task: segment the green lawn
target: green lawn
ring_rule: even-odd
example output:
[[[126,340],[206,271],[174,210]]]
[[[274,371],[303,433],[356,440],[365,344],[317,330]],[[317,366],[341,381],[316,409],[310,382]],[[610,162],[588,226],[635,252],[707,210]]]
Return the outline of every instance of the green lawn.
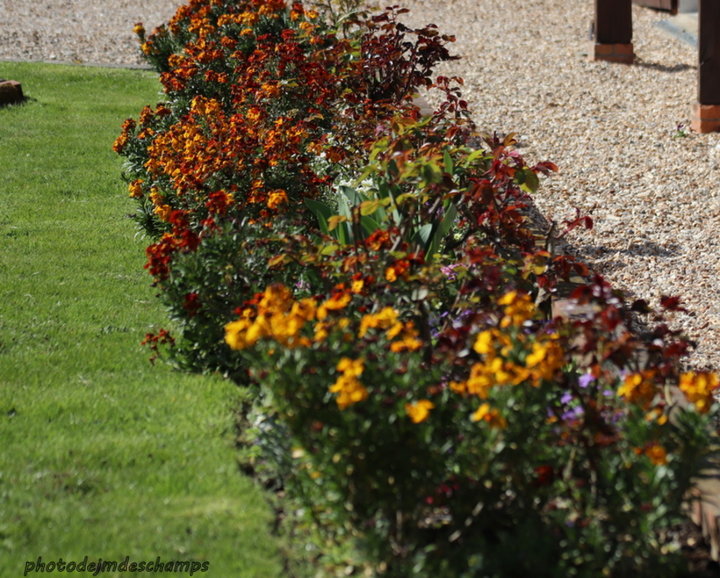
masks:
[[[239,474],[232,444],[234,433],[233,411],[242,392],[222,379],[185,375],[147,361],[149,353],[138,345],[145,333],[162,325],[165,318],[143,269],[145,241],[136,237],[134,223],[125,216],[133,210],[120,178],[121,162],[110,148],[122,121],[158,99],[158,84],[151,72],[0,62],[0,77],[19,80],[29,100],[25,105],[0,108],[0,577],[22,576],[26,561],[43,557],[43,561],[97,559],[147,561],[208,560],[210,570],[201,576],[266,578],[283,575],[277,542],[269,534],[270,512],[257,488]]]

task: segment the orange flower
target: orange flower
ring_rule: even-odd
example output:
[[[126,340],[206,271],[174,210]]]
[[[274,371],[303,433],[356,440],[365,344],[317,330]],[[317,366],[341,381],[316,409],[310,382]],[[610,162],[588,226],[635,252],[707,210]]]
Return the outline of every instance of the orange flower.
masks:
[[[143,181],[142,179],[138,179],[131,182],[128,187],[129,192],[129,196],[133,198],[138,198],[142,197],[143,193],[143,186],[142,188]]]
[[[271,191],[268,196],[267,207],[270,209],[275,210],[279,208],[282,204],[288,204],[288,197],[286,191],[279,189]]]
[[[634,450],[637,455],[646,455],[654,465],[658,466],[661,465],[666,465],[668,461],[667,457],[667,453],[663,446],[656,443],[652,443],[642,448],[637,448]]]
[[[385,273],[385,277],[388,282],[394,282],[400,277],[404,277],[406,276],[410,266],[410,262],[406,259],[403,259],[396,262],[392,265],[386,268]]]

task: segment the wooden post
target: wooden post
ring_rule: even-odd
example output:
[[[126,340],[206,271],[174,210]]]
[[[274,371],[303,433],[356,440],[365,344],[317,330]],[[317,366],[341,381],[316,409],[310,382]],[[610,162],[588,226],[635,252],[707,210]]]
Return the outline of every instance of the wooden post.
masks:
[[[591,55],[591,60],[603,60],[631,64],[634,59],[632,40],[632,9],[631,0],[595,0],[594,46]]]
[[[716,0],[699,0],[699,34],[698,38],[699,50],[698,101],[694,108],[691,126],[696,132],[705,133],[719,131],[720,127],[720,2]]]

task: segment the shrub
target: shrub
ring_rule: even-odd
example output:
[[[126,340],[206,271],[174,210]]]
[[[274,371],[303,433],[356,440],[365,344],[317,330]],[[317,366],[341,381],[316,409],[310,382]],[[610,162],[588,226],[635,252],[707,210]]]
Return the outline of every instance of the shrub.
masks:
[[[241,385],[253,384],[263,425],[258,444],[276,467],[291,500],[301,503],[315,526],[330,542],[356,541],[374,573],[392,575],[512,576],[674,575],[681,565],[669,537],[709,444],[708,421],[718,380],[714,373],[680,372],[680,361],[692,347],[641,301],[629,306],[598,276],[571,296],[593,312],[581,320],[550,319],[546,300],[571,273],[586,271],[581,264],[547,253],[530,225],[528,205],[542,175],[556,170],[552,162],[528,166],[508,139],[476,135],[455,79],[432,78],[435,63],[451,58],[445,46],[453,40],[431,26],[413,31],[399,22],[400,9],[341,17],[325,2],[327,21],[298,2],[193,0],[150,36],[137,26],[144,53],[160,72],[168,101],[126,122],[114,148],[127,159],[128,190],[138,203],[138,223],[151,240],[146,265],[179,330],[178,336],[162,331],[146,338],[153,350],[169,344],[175,362],[189,370],[220,370]],[[440,90],[444,98],[434,115],[422,117],[413,99],[418,90]],[[629,309],[648,317],[650,330],[643,334],[630,331]],[[677,386],[691,404],[679,407],[668,391]],[[662,306],[672,312],[680,305],[668,298]]]

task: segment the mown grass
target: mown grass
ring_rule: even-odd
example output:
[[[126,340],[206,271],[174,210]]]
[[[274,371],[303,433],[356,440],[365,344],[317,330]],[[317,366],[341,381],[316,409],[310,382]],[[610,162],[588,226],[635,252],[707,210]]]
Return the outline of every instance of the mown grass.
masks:
[[[158,99],[156,77],[148,72],[0,62],[0,77],[20,80],[29,99],[25,105],[0,108],[0,448],[0,576],[21,576],[26,562],[42,556],[44,561],[93,559],[172,560],[209,560],[208,577],[264,577],[282,576],[278,545],[269,532],[270,511],[256,488],[238,473],[232,442],[234,434],[233,409],[243,394],[221,379],[180,374],[163,365],[151,366],[139,343],[146,332],[162,324],[164,317],[143,268],[143,245],[127,215],[132,209],[119,176],[122,165],[110,148],[122,121]]]

